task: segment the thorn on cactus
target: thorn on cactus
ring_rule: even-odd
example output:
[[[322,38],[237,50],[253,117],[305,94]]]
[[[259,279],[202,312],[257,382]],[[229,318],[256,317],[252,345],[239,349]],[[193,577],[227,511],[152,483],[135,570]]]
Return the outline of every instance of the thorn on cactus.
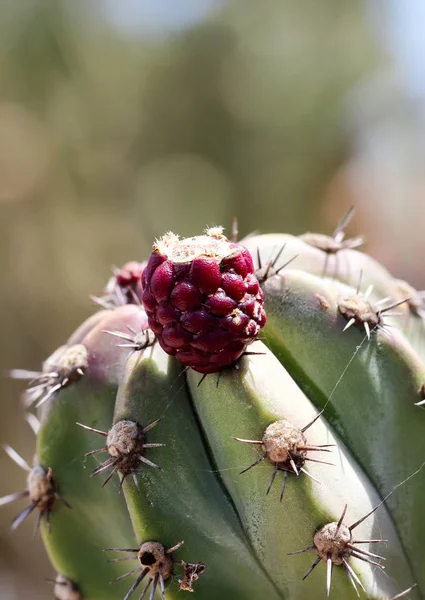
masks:
[[[410,587],[399,594],[398,594],[391,599],[393,600],[398,600],[405,597],[416,587],[417,587],[417,584],[415,583]]]
[[[39,513],[36,523],[35,532],[37,532],[43,518],[45,519],[49,532],[50,530],[50,517],[51,511],[56,500],[59,500],[70,509],[69,505],[65,500],[57,491],[54,482],[52,470],[36,464],[32,469],[27,463],[14,449],[5,444],[4,449],[11,459],[19,466],[28,473],[27,480],[27,489],[21,492],[14,493],[0,498],[0,506],[25,498],[29,498],[31,502],[13,521],[11,527],[12,532],[37,508]]]
[[[51,579],[46,580],[54,584],[54,596],[55,600],[83,600],[82,596],[77,585],[72,581],[64,576],[60,574],[58,574],[55,580]]]
[[[418,391],[418,396],[419,394],[420,400],[414,404],[417,406],[421,406],[425,405],[425,383],[423,383],[420,387]]]
[[[331,463],[311,458],[307,456],[307,452],[330,452],[329,448],[334,444],[316,445],[308,443],[304,433],[323,413],[319,413],[311,422],[301,429],[286,420],[280,420],[273,423],[266,428],[262,440],[250,440],[234,437],[235,440],[244,443],[261,446],[262,450],[264,454],[240,473],[243,474],[266,459],[274,465],[274,469],[266,493],[268,496],[278,471],[283,471],[283,482],[280,497],[280,501],[282,502],[286,484],[288,473],[292,473],[299,476],[301,472],[317,481],[305,468],[305,462],[310,461],[333,466],[333,463]]]
[[[116,346],[118,347],[131,349],[135,351],[140,351],[145,349],[155,343],[155,337],[152,332],[148,329],[138,332],[131,327],[132,326],[127,325],[127,329],[131,332],[129,334],[118,331],[103,330],[103,332],[116,337],[124,341]]]
[[[144,454],[147,449],[156,448],[165,446],[165,444],[159,443],[146,443],[146,433],[155,427],[162,419],[158,419],[148,426],[144,427],[135,422],[127,420],[118,421],[108,432],[104,432],[79,423],[76,424],[84,429],[102,436],[106,438],[106,443],[105,447],[85,453],[85,457],[104,452],[108,452],[109,457],[106,461],[102,463],[92,472],[91,477],[111,469],[113,469],[101,487],[103,487],[109,482],[118,470],[122,474],[121,486],[128,475],[132,474],[136,486],[138,486],[136,472],[141,462],[156,469],[161,469],[158,465],[147,459]]]
[[[360,580],[348,561],[350,557],[356,558],[382,569],[386,568],[380,563],[372,559],[386,560],[382,556],[372,553],[356,546],[356,544],[367,544],[384,542],[387,540],[357,540],[353,539],[352,531],[373,513],[383,503],[381,503],[363,517],[348,527],[343,523],[347,509],[346,504],[338,522],[332,522],[325,525],[315,533],[313,540],[313,545],[307,547],[301,550],[289,553],[289,555],[301,554],[310,550],[315,550],[318,556],[308,571],[303,578],[304,581],[317,565],[322,561],[326,562],[327,566],[327,597],[329,597],[331,587],[332,571],[334,565],[343,566],[352,585],[359,596],[356,583],[365,591],[366,591]]]
[[[372,286],[369,287],[364,294],[360,292],[350,296],[340,297],[338,301],[338,307],[339,313],[348,321],[343,330],[344,332],[353,325],[364,329],[369,340],[373,331],[380,331],[388,336],[387,329],[390,325],[384,322],[384,317],[390,317],[399,316],[399,313],[391,313],[390,311],[398,306],[409,301],[409,297],[382,307],[381,306],[386,304],[391,298],[384,298],[373,304],[369,299],[372,291]]]
[[[28,413],[25,415],[25,419],[30,426],[34,434],[37,435],[40,429],[40,422],[38,418],[33,414],[32,413]]]
[[[254,272],[260,284],[265,283],[270,277],[279,275],[284,268],[285,268],[299,256],[298,254],[293,256],[282,265],[276,269],[276,265],[286,246],[285,242],[278,251],[274,258],[270,259],[267,264],[263,266],[259,247],[257,247],[257,257],[258,269]]]
[[[232,222],[232,231],[231,240],[234,244],[235,243],[238,241],[238,233],[239,235],[238,226],[238,222],[237,217],[233,217]]]
[[[231,243],[224,235],[221,226],[206,230],[205,235],[180,240],[174,233],[167,233],[154,244],[153,251],[142,277],[143,289],[142,300],[149,319],[149,324],[164,351],[174,356],[183,364],[201,373],[215,373],[235,363],[249,344],[255,341],[261,328],[265,325],[264,295],[254,274],[254,267],[251,255],[245,247],[237,243]]]
[[[418,316],[425,319],[425,291],[419,291],[417,290],[407,282],[402,280],[396,280],[396,285],[397,285],[402,296],[408,297],[407,305],[411,314]]]
[[[337,254],[343,250],[357,248],[363,244],[364,240],[363,236],[359,236],[344,240],[345,234],[344,230],[354,214],[354,207],[351,207],[344,216],[331,236],[309,232],[299,236],[305,243],[318,249],[325,253],[325,261],[322,276],[326,277],[328,265],[330,255],[335,255],[335,277],[338,271],[337,264]]]
[[[70,346],[62,346],[58,349],[45,361],[41,372],[36,372],[19,369],[12,370],[10,373],[11,378],[29,380],[28,387],[25,394],[25,405],[29,406],[37,401],[36,407],[41,406],[58,391],[76,382],[83,377],[88,367],[88,352],[85,346],[81,344],[77,344]]]
[[[174,576],[174,567],[177,563],[183,565],[184,571],[183,579],[178,579],[181,590],[192,591],[191,584],[198,579],[199,575],[204,571],[205,567],[202,563],[193,564],[182,561],[175,562],[172,554],[182,546],[184,542],[180,542],[173,547],[169,549],[159,542],[150,541],[143,543],[140,547],[135,549],[107,548],[106,551],[129,552],[134,554],[127,559],[138,561],[140,566],[133,570],[113,580],[114,582],[139,572],[138,577],[123,600],[128,600],[133,593],[141,583],[146,576],[149,580],[141,593],[140,599],[144,598],[149,588],[152,584],[150,599],[154,598],[158,583],[160,584],[162,600],[165,600],[165,583],[170,577]]]

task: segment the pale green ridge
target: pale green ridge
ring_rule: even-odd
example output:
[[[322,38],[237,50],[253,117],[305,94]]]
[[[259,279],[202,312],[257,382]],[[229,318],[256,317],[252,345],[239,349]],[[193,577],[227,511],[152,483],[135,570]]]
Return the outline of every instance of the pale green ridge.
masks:
[[[384,496],[418,468],[425,459],[425,415],[423,410],[414,404],[420,400],[418,392],[420,386],[425,380],[425,370],[418,356],[397,328],[390,328],[389,337],[374,331],[369,342],[364,330],[353,326],[343,333],[347,321],[338,313],[338,297],[347,293],[347,288],[300,271],[286,271],[283,277],[273,277],[264,286],[268,319],[264,334],[268,345],[319,409],[326,406],[325,414],[373,482],[380,495]],[[425,589],[425,573],[423,569],[423,541],[425,537],[425,512],[423,508],[423,499],[425,491],[425,470],[400,488],[386,501],[420,589]]]
[[[146,457],[161,466],[161,472],[142,463],[138,475],[139,489],[129,476],[125,481],[124,490],[138,543],[151,540],[159,541],[169,548],[181,540],[186,542],[174,557],[189,562],[205,562],[206,569],[194,586],[194,597],[198,600],[244,600],[257,598],[282,599],[258,562],[245,537],[238,518],[210,461],[190,401],[182,368],[173,358],[166,355],[157,344],[141,353],[131,356],[118,394],[115,421],[126,419],[136,421],[145,426],[162,417],[161,422],[148,433],[148,443],[167,443],[166,447],[146,450]],[[168,583],[166,595],[167,600],[182,598],[185,593],[179,591],[176,581]]]
[[[370,511],[381,500],[374,488],[323,417],[306,432],[308,442],[315,444],[334,443],[338,446],[331,454],[312,453],[308,456],[333,461],[335,466],[306,462],[306,469],[324,484],[320,485],[303,474],[299,478],[289,473],[282,505],[279,501],[283,473],[279,472],[268,497],[266,493],[274,467],[266,461],[243,474],[239,473],[262,455],[258,446],[252,446],[235,441],[232,436],[261,441],[264,429],[271,423],[284,417],[302,429],[317,415],[317,411],[276,358],[258,341],[249,348],[266,354],[244,357],[239,364],[239,369],[229,369],[222,373],[216,389],[216,376],[208,376],[198,388],[200,374],[188,371],[189,386],[204,430],[224,482],[232,497],[247,533],[265,567],[284,594],[294,600],[323,599],[326,595],[326,578],[324,565],[319,565],[305,581],[301,579],[316,558],[314,551],[295,556],[288,556],[289,552],[311,545],[315,531],[327,522],[338,520],[345,504],[349,504],[345,523],[352,523]],[[370,568],[367,564],[352,558],[350,563],[364,583],[370,598],[391,598],[399,588],[413,579],[392,523],[385,508],[381,507],[378,512],[356,529],[356,538],[369,539],[383,536],[390,541],[387,546],[378,550],[386,557],[388,577]],[[334,567],[332,597],[349,599],[357,597],[342,567]]]

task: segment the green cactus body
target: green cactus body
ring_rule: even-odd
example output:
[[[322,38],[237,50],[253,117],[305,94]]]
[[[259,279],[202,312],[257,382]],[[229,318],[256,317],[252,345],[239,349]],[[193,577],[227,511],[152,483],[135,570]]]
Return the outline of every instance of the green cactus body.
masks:
[[[30,512],[41,507],[42,537],[58,576],[54,595],[61,600],[175,599],[192,590],[199,600],[319,600],[325,597],[355,599],[356,591],[373,600],[389,600],[405,589],[404,597],[421,599],[425,586],[423,570],[425,522],[422,500],[425,486],[422,472],[404,482],[422,464],[425,454],[421,404],[424,399],[425,368],[420,357],[423,324],[419,310],[412,316],[404,303],[396,308],[402,315],[386,316],[385,304],[375,304],[388,295],[393,303],[405,299],[402,287],[378,263],[354,249],[361,241],[355,237],[328,254],[303,239],[280,234],[247,238],[244,243],[252,255],[261,290],[252,271],[252,259],[239,244],[230,245],[216,227],[202,237],[204,255],[211,237],[224,256],[225,267],[213,265],[213,274],[195,288],[212,258],[198,260],[196,278],[187,264],[170,263],[163,247],[160,256],[154,252],[140,282],[131,281],[149,307],[148,316],[133,294],[120,293],[118,307],[100,311],[88,319],[45,364],[26,392],[27,403],[40,404],[41,426],[37,436],[37,464],[50,486],[36,495],[29,477]],[[215,374],[207,361],[209,349],[218,365],[223,347],[227,357],[243,355],[234,364]],[[178,312],[166,302],[175,297],[191,334],[181,331]],[[198,343],[194,322],[213,324]],[[268,318],[260,341],[251,342],[264,323],[263,301]],[[161,334],[161,348],[148,328],[148,324]],[[0,499],[0,504],[23,497],[22,493]],[[362,291],[374,284],[370,294],[358,293],[360,270]],[[178,351],[197,371],[180,363]],[[338,229],[330,244],[343,243]],[[30,470],[13,452],[8,450],[15,462]],[[252,329],[245,336],[241,323]],[[237,331],[237,345],[229,332]],[[172,290],[175,276],[180,285]],[[284,264],[297,254],[290,266]]]

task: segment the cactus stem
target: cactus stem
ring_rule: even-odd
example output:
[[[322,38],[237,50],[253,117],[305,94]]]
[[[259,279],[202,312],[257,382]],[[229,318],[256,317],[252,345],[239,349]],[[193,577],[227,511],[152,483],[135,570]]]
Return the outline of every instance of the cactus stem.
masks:
[[[391,599],[394,600],[398,600],[405,597],[406,596],[418,585],[415,583],[409,588],[398,594]]]

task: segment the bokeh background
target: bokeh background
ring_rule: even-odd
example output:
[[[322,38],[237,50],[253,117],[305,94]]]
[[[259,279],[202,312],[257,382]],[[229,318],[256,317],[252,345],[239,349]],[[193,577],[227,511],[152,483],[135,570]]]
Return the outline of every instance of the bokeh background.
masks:
[[[93,309],[88,294],[100,293],[113,265],[147,256],[153,239],[169,229],[184,235],[195,235],[208,225],[222,224],[230,229],[232,217],[237,215],[242,236],[254,230],[300,233],[306,230],[332,231],[349,206],[357,207],[349,232],[366,233],[366,249],[398,275],[421,289],[425,287],[425,120],[425,4],[418,0],[63,0],[1,0],[0,7],[0,327],[1,412],[0,437],[31,461],[35,438],[23,420],[19,397],[22,385],[3,376],[13,367],[35,369]],[[44,600],[53,596],[45,578],[54,576],[39,539],[32,540],[32,523],[27,522],[9,537],[8,526],[19,507],[10,504],[0,510],[0,599]],[[3,452],[0,456],[0,496],[24,488],[24,475]]]

